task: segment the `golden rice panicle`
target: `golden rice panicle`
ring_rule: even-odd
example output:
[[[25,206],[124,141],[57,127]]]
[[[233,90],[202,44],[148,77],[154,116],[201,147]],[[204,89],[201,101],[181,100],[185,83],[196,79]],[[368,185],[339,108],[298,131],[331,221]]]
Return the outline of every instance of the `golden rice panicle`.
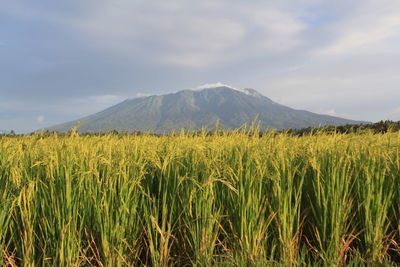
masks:
[[[261,133],[256,125],[234,131],[210,133],[178,132],[168,135],[124,135],[110,134],[103,136],[78,135],[75,131],[68,136],[35,134],[31,136],[0,137],[0,265],[21,266],[293,266],[400,265],[400,133],[374,134],[370,132],[346,134],[319,132],[299,137],[284,133]]]

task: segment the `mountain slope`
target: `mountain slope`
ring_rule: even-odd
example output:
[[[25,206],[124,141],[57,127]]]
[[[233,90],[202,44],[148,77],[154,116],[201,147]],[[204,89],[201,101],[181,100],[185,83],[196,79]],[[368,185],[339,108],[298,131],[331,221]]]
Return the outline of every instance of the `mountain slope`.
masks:
[[[90,116],[74,121],[52,127],[46,130],[64,132],[69,130],[80,121],[82,122],[78,132],[121,131],[142,131],[153,130],[157,132],[167,132],[173,129],[189,128],[193,129],[210,128],[215,127],[217,120],[222,127],[230,129],[238,128],[245,123],[249,124],[258,116],[262,128],[273,128],[277,129],[298,128],[313,126],[354,124],[359,122],[326,115],[317,114],[306,111],[293,109],[276,103],[252,89],[240,89],[218,84],[214,86],[209,85],[194,89],[185,90],[170,94],[130,99]]]

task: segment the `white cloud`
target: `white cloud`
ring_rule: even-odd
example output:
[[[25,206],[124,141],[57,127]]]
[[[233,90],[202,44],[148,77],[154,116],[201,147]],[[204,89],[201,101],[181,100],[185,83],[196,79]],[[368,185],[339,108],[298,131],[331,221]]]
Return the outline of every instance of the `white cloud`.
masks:
[[[392,111],[392,112],[387,115],[385,119],[387,119],[395,121],[400,121],[400,107],[397,108]]]
[[[241,23],[229,18],[208,16],[195,10],[191,10],[187,3],[184,12],[177,12],[183,4],[171,6],[157,0],[154,5],[140,5],[136,2],[120,1],[119,4],[108,2],[94,8],[92,12],[74,22],[75,27],[86,36],[90,37],[93,44],[112,53],[119,53],[129,57],[143,57],[147,60],[158,61],[186,66],[201,67],[214,63],[223,58],[221,52],[240,41],[244,37],[245,29]],[[137,52],[144,48],[148,50],[146,54]]]
[[[72,98],[65,100],[63,104],[57,103],[53,108],[53,109],[66,114],[77,116],[84,116],[92,114],[98,112],[111,106],[119,103],[128,98],[123,96],[117,95],[95,95],[93,96],[88,96],[84,97]]]
[[[335,109],[331,109],[329,110],[316,111],[318,112],[316,113],[323,114],[338,117],[353,120],[361,120],[363,119],[356,116],[349,114],[342,113],[340,112],[336,112],[336,110]]]
[[[231,19],[219,18],[202,18],[198,17],[192,18],[189,16],[184,16],[177,20],[170,30],[177,32],[172,34],[169,40],[174,46],[184,49],[206,50],[217,51],[222,50],[234,44],[235,44],[243,38],[245,33],[245,27],[240,23]]]
[[[248,15],[252,20],[254,24],[262,29],[261,38],[257,42],[257,44],[269,51],[279,51],[291,49],[303,43],[301,34],[306,28],[306,24],[296,18],[294,14],[280,10],[276,8],[258,8],[249,11]]]
[[[114,0],[74,0],[54,3],[50,1],[38,3],[22,0],[5,3],[1,12],[8,24],[17,21],[18,34],[3,35],[1,41],[9,43],[24,43],[25,46],[12,46],[3,61],[3,86],[17,103],[6,101],[7,93],[2,93],[1,113],[22,112],[46,115],[46,124],[59,114],[65,117],[88,115],[118,103],[128,97],[147,95],[143,88],[148,89],[150,93],[180,89],[209,81],[223,80],[234,86],[255,88],[274,100],[292,107],[331,114],[348,114],[366,120],[383,119],[386,115],[396,119],[400,81],[400,0],[364,0],[344,1],[300,0],[295,2],[287,0],[256,1],[206,0],[202,1],[178,0]],[[58,86],[60,77],[77,77],[69,79],[76,90],[67,94],[56,93],[71,85]],[[51,62],[51,68],[38,68],[33,60]],[[19,87],[32,94],[15,94]],[[29,116],[30,123],[37,123],[35,116]],[[30,36],[40,36],[40,43]],[[43,94],[47,97],[29,97]],[[25,58],[28,53],[36,57]],[[55,114],[48,114],[46,110],[51,110]],[[8,65],[16,66],[13,70]]]
[[[151,95],[152,94],[142,93],[139,92],[138,94],[137,92],[135,97],[138,98],[147,97]]]
[[[256,56],[285,51],[299,46],[304,42],[302,34],[308,26],[299,19],[297,14],[285,10],[277,5],[263,4],[251,4],[247,2],[209,1],[171,1],[167,2],[156,0],[149,4],[139,1],[122,1],[114,2],[101,1],[81,17],[71,22],[75,28],[88,38],[87,42],[110,53],[115,53],[133,58],[142,58],[146,61],[189,67],[203,68],[240,59],[248,55]],[[140,53],[144,48],[148,53]]]
[[[333,55],[343,53],[354,53],[365,52],[370,53],[374,51],[383,49],[391,43],[386,41],[391,38],[400,36],[400,2],[396,0],[384,0],[380,1],[366,0],[348,17],[336,21],[329,25],[324,29],[325,33],[329,33],[334,38],[329,42],[314,52],[319,55]]]
[[[42,115],[40,115],[36,117],[37,122],[39,123],[43,123],[45,121],[45,117]]]
[[[165,56],[163,59],[164,62],[182,66],[187,67],[191,67],[196,68],[201,67],[205,67],[214,63],[219,59],[216,55],[211,54],[213,53],[207,52],[200,53],[198,52],[194,52],[190,53],[177,53],[174,55]]]
[[[239,43],[245,35],[245,29],[241,23],[226,19],[201,18],[187,18],[174,25],[176,33],[172,35],[169,41],[173,48],[173,52],[167,53],[162,58],[166,63],[170,63],[188,67],[205,67],[220,62],[231,59],[233,55],[226,52]]]
[[[124,98],[124,97],[117,95],[97,95],[95,96],[90,96],[85,99],[85,98],[81,101],[86,102],[90,102],[94,104],[105,104],[107,105],[119,102],[123,100]]]

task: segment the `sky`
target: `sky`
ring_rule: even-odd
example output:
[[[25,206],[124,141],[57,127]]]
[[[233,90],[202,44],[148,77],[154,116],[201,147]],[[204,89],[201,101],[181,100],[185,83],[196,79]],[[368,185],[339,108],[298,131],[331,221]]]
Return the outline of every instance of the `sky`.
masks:
[[[359,120],[376,121],[387,119],[400,120],[400,1],[396,0],[295,0],[251,0],[112,0],[3,0],[0,9],[0,130],[12,130],[23,133],[86,116],[127,99],[145,95],[162,94],[195,87],[204,84],[220,82],[239,88],[253,88],[276,102],[298,109]]]

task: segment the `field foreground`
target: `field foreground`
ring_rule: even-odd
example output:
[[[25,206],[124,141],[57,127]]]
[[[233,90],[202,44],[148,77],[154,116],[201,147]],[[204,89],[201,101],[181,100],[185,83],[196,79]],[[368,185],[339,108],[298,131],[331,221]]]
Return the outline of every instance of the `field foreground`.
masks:
[[[217,135],[194,135],[186,134],[156,137],[147,135],[135,136],[112,135],[104,136],[42,136],[0,137],[0,265],[21,266],[323,266],[400,265],[400,133],[372,134],[317,134],[313,136],[294,137],[283,134],[269,134],[262,136],[236,132]]]

